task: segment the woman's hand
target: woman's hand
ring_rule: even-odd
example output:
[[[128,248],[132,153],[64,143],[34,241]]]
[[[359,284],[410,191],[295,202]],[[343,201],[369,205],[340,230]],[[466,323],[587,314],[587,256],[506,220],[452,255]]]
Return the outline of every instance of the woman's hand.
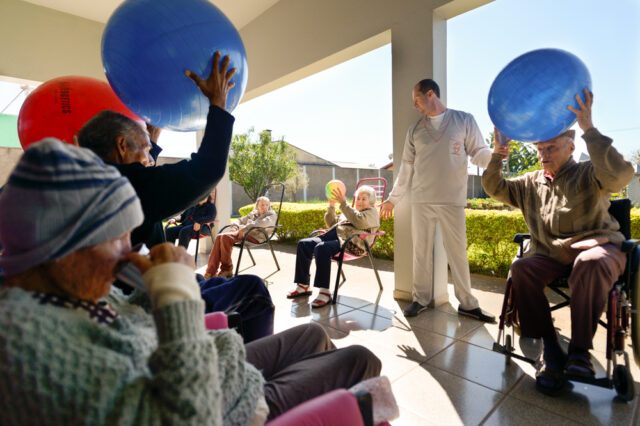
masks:
[[[346,198],[345,196],[340,189],[341,188],[333,188],[331,193],[332,195],[332,200],[340,204],[346,202]]]

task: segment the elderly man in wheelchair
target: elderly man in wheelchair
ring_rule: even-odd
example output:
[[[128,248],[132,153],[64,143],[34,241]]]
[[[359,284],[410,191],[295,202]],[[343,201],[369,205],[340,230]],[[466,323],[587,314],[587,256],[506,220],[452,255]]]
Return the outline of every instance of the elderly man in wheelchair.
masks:
[[[589,353],[599,320],[607,304],[610,290],[625,268],[626,256],[621,249],[621,244],[625,239],[616,220],[608,211],[611,194],[618,192],[630,182],[634,173],[633,167],[612,145],[612,139],[601,134],[593,125],[591,115],[593,95],[585,89],[583,101],[580,95],[575,95],[580,109],[568,107],[576,116],[591,159],[577,164],[573,159],[575,131],[569,130],[549,140],[538,142],[536,146],[542,169],[506,181],[501,175],[502,161],[509,153],[508,144],[495,143],[492,159],[482,177],[483,188],[491,197],[520,209],[530,232],[530,243],[527,251],[511,265],[507,299],[517,313],[521,334],[526,337],[543,338],[543,366],[536,376],[536,388],[543,393],[554,395],[562,390],[568,378],[587,381],[593,380],[595,374]],[[571,338],[567,354],[560,346],[553,323],[549,304],[543,288],[562,277],[566,278],[571,294],[569,305],[571,310]]]

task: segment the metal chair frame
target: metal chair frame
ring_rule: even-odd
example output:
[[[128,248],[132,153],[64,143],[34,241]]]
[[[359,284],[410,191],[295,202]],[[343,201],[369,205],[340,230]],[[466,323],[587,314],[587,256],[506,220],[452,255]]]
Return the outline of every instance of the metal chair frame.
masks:
[[[283,183],[275,183],[270,185],[265,192],[265,195],[269,193],[270,188],[280,187],[280,198],[277,212],[275,225],[267,227],[258,227],[252,228],[246,233],[240,241],[233,245],[240,248],[234,276],[239,275],[240,265],[244,250],[246,250],[252,262],[252,267],[257,265],[250,249],[266,245],[268,245],[277,268],[273,273],[269,274],[270,277],[281,269],[273,248],[272,240],[281,226],[279,221],[284,195],[285,187]],[[265,239],[264,241],[257,243],[248,239],[253,235],[262,235]],[[222,228],[218,233],[219,235],[226,229],[234,227],[239,228],[238,224],[231,224]]]

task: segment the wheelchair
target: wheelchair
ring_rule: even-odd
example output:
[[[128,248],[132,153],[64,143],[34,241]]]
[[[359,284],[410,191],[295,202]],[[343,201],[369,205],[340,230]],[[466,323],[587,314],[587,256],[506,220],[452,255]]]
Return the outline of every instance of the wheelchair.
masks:
[[[599,324],[607,329],[606,346],[606,373],[604,377],[583,378],[568,375],[566,380],[584,383],[615,390],[618,398],[624,401],[632,401],[635,395],[634,382],[630,370],[629,355],[625,347],[627,337],[631,334],[631,344],[636,363],[640,366],[640,320],[637,315],[640,304],[640,241],[630,239],[630,214],[631,204],[629,199],[611,200],[609,212],[620,223],[620,230],[626,238],[622,245],[622,250],[627,256],[625,271],[613,285],[609,293],[606,311],[606,322],[599,319]],[[508,365],[513,357],[529,363],[536,367],[540,365],[540,354],[536,359],[516,353],[513,345],[517,326],[517,316],[512,298],[512,283],[508,278],[501,310],[497,340],[493,345],[493,351],[505,354],[505,361]],[[566,292],[568,286],[566,277],[551,283],[548,288],[561,297],[563,301],[551,307],[551,312],[569,305],[570,296]],[[530,238],[530,234],[516,234],[513,241],[519,245],[518,257],[522,257],[525,247],[525,242]]]

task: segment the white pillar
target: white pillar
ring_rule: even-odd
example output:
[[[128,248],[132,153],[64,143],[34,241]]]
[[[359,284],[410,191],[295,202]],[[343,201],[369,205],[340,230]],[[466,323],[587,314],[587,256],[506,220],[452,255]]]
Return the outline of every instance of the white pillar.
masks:
[[[215,234],[220,229],[230,223],[230,219],[232,206],[232,188],[227,166],[224,175],[216,187],[216,203],[217,215],[215,223],[215,228],[211,231]],[[207,238],[200,241],[200,253],[208,253],[211,249],[211,239]],[[204,136],[204,130],[200,130],[196,132],[196,143],[198,149]]]
[[[305,203],[307,200],[307,189],[308,185],[305,185],[303,188],[303,199]],[[303,165],[303,174],[306,175],[307,170],[306,165]]]

